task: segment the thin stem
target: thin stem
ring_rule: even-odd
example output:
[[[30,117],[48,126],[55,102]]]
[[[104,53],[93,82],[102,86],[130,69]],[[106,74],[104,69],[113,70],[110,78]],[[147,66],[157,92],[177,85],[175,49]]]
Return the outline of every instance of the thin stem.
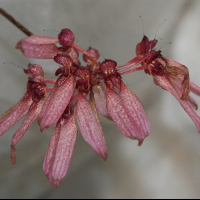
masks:
[[[129,61],[129,62],[122,66],[117,67],[117,71],[125,68],[130,67],[132,68],[135,67],[140,64],[144,61],[146,60],[146,56],[142,58],[140,58],[136,57]]]
[[[24,33],[28,36],[30,36],[34,34],[32,33],[20,23],[9,14],[4,10],[0,7],[0,14],[1,14],[12,23]]]
[[[51,92],[53,89],[53,87],[49,87],[51,88],[46,88],[46,92]]]
[[[55,84],[56,80],[44,78],[45,83],[50,83]]]
[[[118,72],[121,74],[119,75],[123,75],[137,71],[148,69],[148,65],[145,65],[140,67],[127,71]]]
[[[77,50],[81,52],[87,56],[92,62],[96,64],[97,67],[99,65],[97,61],[95,60],[97,59],[95,59],[86,51],[77,45],[73,43],[72,46],[73,47]]]

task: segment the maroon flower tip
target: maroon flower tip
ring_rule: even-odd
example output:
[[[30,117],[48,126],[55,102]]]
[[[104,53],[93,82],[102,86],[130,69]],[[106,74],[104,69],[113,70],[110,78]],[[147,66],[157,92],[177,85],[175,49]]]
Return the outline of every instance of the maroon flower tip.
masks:
[[[43,70],[41,66],[36,64],[30,64],[29,62],[28,69],[24,69],[24,73],[30,76],[31,77],[42,76],[43,78],[44,74]]]
[[[102,62],[100,67],[100,71],[104,73],[105,75],[109,75],[114,74],[116,70],[115,69],[117,65],[117,63],[115,61],[111,60],[106,60]]]
[[[57,69],[55,73],[56,77],[57,76],[61,74],[64,73],[64,69],[65,68],[61,67]]]
[[[62,46],[65,47],[71,47],[75,39],[74,35],[71,30],[66,28],[67,29],[62,29],[60,34],[58,36],[59,41]]]
[[[158,41],[159,40],[154,39],[154,40],[149,41],[148,37],[144,36],[141,42],[137,44],[136,48],[136,52],[137,56],[144,56],[151,50],[155,47]]]
[[[89,47],[90,48],[86,51],[96,60],[98,60],[100,56],[100,55],[99,51],[93,48]],[[91,59],[89,58],[87,58],[89,57],[84,54],[83,56],[83,60],[87,63],[91,63]]]
[[[55,62],[65,67],[71,67],[73,65],[73,61],[70,56],[65,54],[66,55],[60,54],[59,54],[55,56],[54,59]]]

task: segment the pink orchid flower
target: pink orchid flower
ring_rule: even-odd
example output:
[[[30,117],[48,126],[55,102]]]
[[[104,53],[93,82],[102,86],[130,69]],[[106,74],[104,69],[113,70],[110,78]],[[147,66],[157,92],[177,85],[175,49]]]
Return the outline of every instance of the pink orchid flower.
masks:
[[[28,70],[24,71],[31,77],[28,82],[27,93],[17,105],[3,115],[0,120],[0,125],[4,133],[24,115],[28,112],[27,116],[19,129],[15,134],[12,141],[12,162],[15,163],[15,159],[16,153],[15,146],[32,122],[37,118],[41,131],[50,127],[51,125],[56,124],[49,146],[47,150],[43,167],[45,173],[53,187],[57,187],[63,179],[67,172],[73,152],[77,134],[77,128],[75,122],[75,114],[83,137],[96,153],[99,154],[105,162],[107,158],[107,149],[105,140],[101,125],[99,120],[98,113],[113,121],[125,136],[134,140],[138,140],[138,146],[142,145],[143,141],[150,133],[150,126],[148,118],[142,105],[139,100],[133,92],[129,90],[122,80],[119,72],[120,68],[115,61],[110,60],[106,60],[102,62],[98,61],[100,55],[97,49],[90,48],[86,51],[81,48],[74,43],[75,38],[70,29],[63,29],[57,38],[38,36],[33,36],[20,40],[16,47],[22,51],[25,56],[33,58],[52,59],[61,66],[56,70],[55,75],[59,76],[56,81],[43,78],[43,70],[41,68],[33,68],[31,64]],[[143,57],[132,60],[125,67],[132,67],[133,63],[137,65],[146,60]],[[87,66],[82,66],[79,60],[79,51],[83,53],[83,59]],[[54,88],[46,88],[46,83],[54,83]],[[9,120],[13,121],[9,126],[5,124]],[[50,93],[46,99],[46,91]],[[55,46],[59,41],[60,47]],[[40,92],[41,87],[45,92]],[[39,98],[37,102],[35,99]]]
[[[81,66],[76,68],[73,65],[73,61],[69,55],[60,54],[54,57],[55,62],[63,66],[59,71],[60,75],[55,84],[43,107],[39,116],[39,123],[42,130],[56,123],[56,128],[52,136],[46,155],[44,165],[44,172],[49,179],[53,187],[57,187],[67,173],[72,155],[76,139],[77,131],[74,118],[74,110],[76,106],[76,113],[77,121],[84,139],[90,145],[94,151],[102,157],[104,161],[107,159],[107,150],[105,140],[98,116],[98,108],[95,97],[96,91],[92,89],[98,84],[96,76],[101,80],[105,80],[106,90],[103,91],[103,98],[106,97],[106,111],[111,119],[115,122],[124,135],[132,139],[137,139],[141,145],[145,137],[149,135],[150,131],[150,127],[148,119],[144,110],[141,104],[134,93],[129,90],[121,80],[119,75],[116,70],[116,62],[109,60],[102,62],[97,73],[92,75],[90,68]],[[89,95],[89,100],[86,99]]]
[[[14,135],[12,141],[11,145],[11,149],[12,163],[15,164],[16,162],[16,153],[15,146],[21,139],[27,130],[33,122],[38,116],[40,112],[46,97],[46,85],[43,77],[44,73],[41,67],[42,66],[29,64],[28,69],[24,69],[24,71],[28,76],[29,74],[29,78],[27,86],[27,91],[22,98],[15,106],[11,108],[2,115],[0,117],[0,135],[2,135],[21,119],[22,117],[26,115],[26,116],[23,122],[19,128]]]
[[[183,108],[191,118],[195,124],[200,133],[200,117],[196,114],[195,110],[197,110],[198,106],[195,100],[189,95],[190,91],[200,97],[200,87],[199,87],[189,80],[189,72],[187,68],[183,65],[168,58],[162,56],[161,51],[157,51],[153,49],[158,41],[154,39],[154,40],[150,41],[145,35],[141,42],[136,45],[136,51],[137,57],[133,59],[127,64],[119,68],[124,71],[119,72],[121,75],[136,71],[143,70],[148,74],[152,75],[153,78],[156,85],[160,86],[163,89],[168,91],[176,98]],[[136,67],[140,61],[142,66],[137,68]]]

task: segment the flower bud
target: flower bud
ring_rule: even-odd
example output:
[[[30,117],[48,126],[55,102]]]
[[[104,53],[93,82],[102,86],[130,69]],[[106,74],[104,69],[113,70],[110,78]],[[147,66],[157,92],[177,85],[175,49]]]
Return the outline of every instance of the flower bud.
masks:
[[[62,46],[65,47],[71,47],[75,39],[74,35],[71,30],[66,28],[67,29],[62,29],[60,34],[58,36],[59,41]]]
[[[99,51],[93,48],[89,47],[90,48],[86,51],[96,60],[98,60],[100,56]],[[90,58],[87,57],[89,56],[83,55],[83,59],[85,62],[90,64],[91,61]]]

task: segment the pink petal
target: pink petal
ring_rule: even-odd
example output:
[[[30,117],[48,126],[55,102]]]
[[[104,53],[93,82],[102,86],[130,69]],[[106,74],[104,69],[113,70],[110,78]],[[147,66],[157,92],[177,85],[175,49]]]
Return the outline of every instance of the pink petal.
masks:
[[[40,125],[41,121],[49,105],[49,104],[51,101],[53,97],[54,91],[55,91],[57,87],[55,85],[52,91],[51,91],[46,100],[44,104],[38,117],[38,123],[40,127]]]
[[[141,145],[143,141],[144,137],[142,136],[141,135],[139,131],[135,125],[131,120],[126,112],[121,100],[120,96],[108,87],[107,88],[107,109],[114,122],[115,122],[117,126],[125,136],[134,140],[136,139],[139,141],[138,145]]]
[[[141,103],[135,94],[130,90],[128,88],[121,80],[121,89],[120,94],[119,94],[124,108],[129,118],[135,126],[138,131],[140,135],[137,136],[137,138],[141,138],[145,139],[150,133],[150,129],[151,130],[149,121],[145,111]]]
[[[33,58],[44,59],[51,59],[55,57],[60,51],[56,45],[54,44],[58,42],[58,40],[59,39],[50,37],[42,36],[31,36],[27,38],[21,40],[17,43],[16,48],[21,50],[23,54],[27,57]]]
[[[189,101],[180,99],[180,98],[176,91],[169,81],[165,78],[167,77],[161,76],[154,76],[154,77],[156,80],[156,84],[157,84],[165,90],[169,91],[179,102],[183,108],[187,113],[193,121],[195,124],[199,132],[200,132],[200,118],[193,109],[192,106]]]
[[[111,120],[112,120],[112,119],[107,110],[106,105],[106,87],[105,83],[102,83],[98,85],[94,85],[92,88],[92,89],[94,93],[94,97],[96,105],[96,108],[99,113],[105,117]]]
[[[58,120],[59,120],[63,113],[69,103],[74,91],[74,78],[72,75],[68,77],[67,78],[63,76],[57,79],[57,80],[54,87],[56,87],[56,89],[53,93],[53,97],[51,97],[51,100],[42,119],[40,124],[41,128],[41,131],[48,128],[51,125],[56,124]]]
[[[188,98],[188,100],[193,108],[193,109],[198,110],[198,105],[194,98],[193,99],[190,95]]]
[[[191,92],[198,96],[200,96],[200,87],[195,84],[194,83],[190,81],[189,83],[190,89]]]
[[[94,107],[94,105],[92,109],[88,101],[80,91],[78,94],[78,102],[76,108],[76,114],[78,123],[83,137],[87,143],[89,143],[93,150],[98,154],[104,159],[104,162],[107,158],[107,150],[105,142],[105,139],[103,135],[102,129],[100,125],[100,123],[98,119],[97,113],[93,111]],[[95,103],[94,100],[90,100],[93,101],[93,104]]]
[[[13,107],[7,111],[2,115],[0,116],[1,120],[0,121],[0,136],[2,135],[8,130],[16,123],[27,113],[29,108],[33,101],[32,100],[32,96],[25,93],[21,100]]]
[[[33,35],[31,36],[20,40],[17,45],[24,41],[31,44],[54,44],[59,42],[58,38],[46,36],[37,35]]]
[[[11,148],[11,159],[13,164],[17,163],[16,162],[16,156],[17,150],[16,152],[15,146],[21,139],[24,135],[27,130],[30,126],[35,120],[38,116],[40,112],[45,99],[44,97],[43,99],[36,103],[34,102],[31,106],[23,122],[19,128],[14,135],[12,139]]]
[[[55,130],[53,134],[46,154],[44,162],[43,169],[46,175],[50,181],[53,186],[53,187],[57,187],[60,183],[66,174],[68,170],[69,166],[72,156],[77,136],[77,128],[75,124],[75,118],[74,114],[71,116],[66,120],[67,119],[62,119],[58,122]]]

